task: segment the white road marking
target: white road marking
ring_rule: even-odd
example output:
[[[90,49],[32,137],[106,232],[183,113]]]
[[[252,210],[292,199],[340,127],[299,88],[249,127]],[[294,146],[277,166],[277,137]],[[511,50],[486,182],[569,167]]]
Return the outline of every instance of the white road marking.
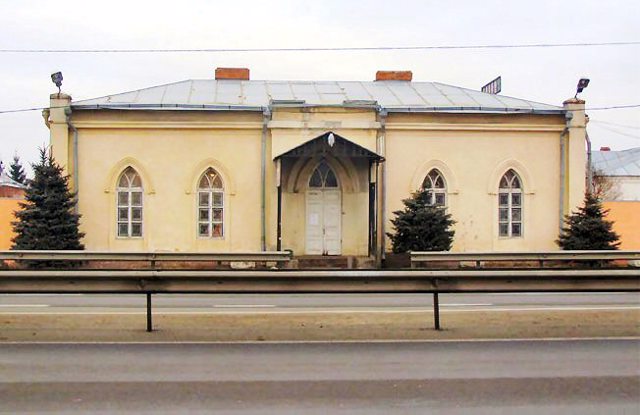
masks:
[[[490,303],[449,303],[445,304],[440,304],[441,307],[449,306],[450,307],[455,307],[474,306],[493,306],[496,304]]]
[[[0,307],[27,307],[25,308],[32,307],[50,307],[50,305],[44,304],[0,304]]]
[[[234,304],[231,304],[227,305],[213,305],[214,308],[267,308],[278,307],[275,305],[267,305],[255,304],[257,305],[250,304],[246,305],[238,304],[239,305]]]
[[[610,337],[551,337],[529,338],[504,338],[452,339],[381,339],[359,340],[266,340],[262,341],[250,340],[210,341],[168,341],[164,340],[160,341],[151,340],[147,341],[6,341],[0,342],[0,347],[7,345],[151,345],[206,345],[245,344],[250,345],[271,344],[287,344],[367,344],[376,343],[383,344],[406,343],[476,343],[509,342],[550,342],[611,341],[640,341],[640,336],[612,336]]]
[[[441,311],[450,313],[455,312],[481,311],[496,312],[525,311],[578,311],[601,310],[636,310],[640,309],[640,306],[631,306],[581,306],[583,307],[575,306],[552,306],[538,307],[534,306],[522,307],[476,308],[471,309],[441,310]]]

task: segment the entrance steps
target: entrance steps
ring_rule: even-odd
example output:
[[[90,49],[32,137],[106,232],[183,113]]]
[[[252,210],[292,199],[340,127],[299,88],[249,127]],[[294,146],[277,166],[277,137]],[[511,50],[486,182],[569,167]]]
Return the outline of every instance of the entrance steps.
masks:
[[[302,256],[296,256],[287,267],[297,269],[375,269],[376,265],[375,258],[367,256],[333,256],[311,255],[306,255]]]

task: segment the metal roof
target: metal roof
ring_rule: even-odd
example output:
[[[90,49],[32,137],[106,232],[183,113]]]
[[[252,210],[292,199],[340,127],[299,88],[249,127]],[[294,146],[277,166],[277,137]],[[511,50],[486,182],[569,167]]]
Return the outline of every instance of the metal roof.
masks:
[[[261,111],[269,106],[319,106],[376,107],[392,112],[451,112],[474,113],[534,113],[553,114],[564,113],[561,107],[467,89],[435,82],[377,81],[366,82],[354,81],[276,81],[244,80],[212,80],[189,80],[96,98],[74,102],[71,107],[78,109],[122,109],[165,110],[238,110]]]
[[[621,151],[594,151],[592,154],[592,164],[595,170],[602,171],[605,176],[640,176],[640,147],[630,149]]]
[[[0,166],[0,187],[12,187],[17,188],[24,189],[27,187],[26,186],[12,179]]]

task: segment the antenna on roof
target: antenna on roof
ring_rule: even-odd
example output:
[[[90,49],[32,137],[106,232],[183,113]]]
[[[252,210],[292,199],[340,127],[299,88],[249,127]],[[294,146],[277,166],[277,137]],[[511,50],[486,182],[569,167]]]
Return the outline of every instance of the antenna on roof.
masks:
[[[481,91],[485,93],[493,94],[497,94],[501,92],[501,76],[498,76],[498,77],[488,83],[481,88]]]

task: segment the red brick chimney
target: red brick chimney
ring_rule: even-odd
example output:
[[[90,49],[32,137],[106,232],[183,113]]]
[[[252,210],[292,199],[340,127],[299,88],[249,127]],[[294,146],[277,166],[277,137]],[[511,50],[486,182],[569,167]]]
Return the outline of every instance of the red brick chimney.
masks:
[[[606,146],[607,147],[600,147],[600,151],[611,151],[610,147]]]
[[[215,69],[215,80],[250,80],[250,73],[248,68],[223,68],[219,67]]]
[[[376,81],[412,81],[412,71],[383,71],[381,70],[376,72]]]

